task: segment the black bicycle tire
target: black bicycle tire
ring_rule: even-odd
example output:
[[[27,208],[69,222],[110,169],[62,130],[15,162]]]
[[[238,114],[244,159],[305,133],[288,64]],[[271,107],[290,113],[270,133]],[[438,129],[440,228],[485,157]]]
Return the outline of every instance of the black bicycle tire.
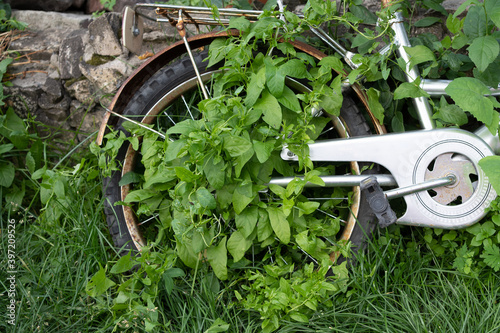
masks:
[[[156,102],[160,98],[179,84],[196,76],[190,58],[182,58],[164,67],[143,84],[125,107],[123,114],[127,116],[137,116],[144,115]],[[114,203],[122,200],[119,182],[121,178],[121,172],[116,171],[109,177],[105,178],[103,183],[105,199],[104,209],[109,230],[115,247],[119,250],[121,255],[127,254],[130,250],[134,251],[138,250],[133,241],[125,220],[123,209],[116,209],[122,206],[115,206]],[[350,238],[351,248],[355,253],[364,248],[376,225],[375,218],[364,197],[362,192],[358,211],[357,222],[354,227]],[[350,96],[346,95],[343,102],[340,118],[348,130],[350,136],[364,136],[372,134],[368,125],[357,105]],[[206,51],[195,56],[195,60],[201,73],[208,71],[207,62],[202,61],[207,56]],[[116,160],[123,161],[128,145],[124,145],[119,151]],[[115,128],[126,132],[121,125],[124,120],[119,120]],[[367,170],[366,173],[372,173],[374,170]],[[141,120],[135,117],[136,122]]]

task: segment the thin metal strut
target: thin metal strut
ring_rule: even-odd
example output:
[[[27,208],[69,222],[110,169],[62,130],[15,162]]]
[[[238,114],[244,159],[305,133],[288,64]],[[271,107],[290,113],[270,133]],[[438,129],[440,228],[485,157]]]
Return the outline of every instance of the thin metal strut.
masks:
[[[205,99],[209,99],[209,95],[208,94],[205,86],[203,82],[195,61],[190,47],[186,37],[187,33],[186,32],[184,22],[182,16],[182,9],[180,9],[179,12],[179,19],[176,28],[183,41],[187,51],[197,77],[200,88],[202,91],[204,98]]]

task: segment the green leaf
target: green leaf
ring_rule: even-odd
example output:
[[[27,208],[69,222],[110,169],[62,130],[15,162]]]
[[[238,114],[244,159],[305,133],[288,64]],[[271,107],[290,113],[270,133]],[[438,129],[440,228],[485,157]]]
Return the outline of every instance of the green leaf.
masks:
[[[455,17],[451,14],[448,15],[446,22],[446,26],[448,29],[452,34],[456,34],[461,30],[462,26],[462,22],[459,18]]]
[[[434,53],[427,47],[423,45],[417,45],[413,47],[403,47],[410,56],[410,67],[413,67],[419,64],[427,62],[432,62],[434,63],[430,66],[432,67],[436,65],[436,59]]]
[[[252,148],[252,144],[247,138],[230,134],[224,138],[223,144],[224,148],[229,154],[232,157],[237,157],[245,153]]]
[[[442,236],[442,241],[451,241],[455,240],[456,236],[457,236],[457,232],[455,230],[451,230]]]
[[[266,84],[269,91],[273,96],[277,98],[282,95],[285,84],[285,77],[277,68],[269,57],[266,57],[264,60],[266,71]]]
[[[288,244],[290,240],[291,231],[290,230],[290,226],[287,220],[285,215],[281,209],[274,207],[268,207],[268,211],[269,217],[271,224],[273,230],[277,236],[284,244]]]
[[[500,193],[500,156],[487,156],[479,161],[479,165],[486,175],[489,181],[497,193]]]
[[[207,179],[211,186],[213,186],[216,190],[220,189],[224,186],[225,182],[225,176],[226,172],[225,168],[225,164],[223,160],[218,161],[220,162],[215,163],[213,153],[205,162],[203,166],[203,171]]]
[[[301,60],[297,59],[293,59],[286,61],[284,64],[279,67],[278,71],[281,75],[285,76],[289,76],[295,78],[302,79],[306,78],[310,75],[309,74],[305,65]]]
[[[449,14],[448,13],[445,8],[441,5],[442,0],[423,0],[423,5],[440,13],[445,16]]]
[[[9,162],[0,162],[0,186],[6,187],[10,187],[12,185],[15,175],[15,168],[13,164]]]
[[[154,190],[150,189],[147,189],[143,190],[139,190],[131,191],[126,197],[124,201],[124,202],[128,203],[135,202],[140,202],[150,198],[157,194],[158,193]]]
[[[14,145],[11,143],[7,143],[9,144],[4,144],[0,145],[0,155],[4,154],[4,153],[8,152],[14,148]]]
[[[226,245],[227,237],[224,237],[217,246],[210,246],[207,250],[207,259],[215,274],[220,280],[224,280],[228,278],[227,267],[227,252]]]
[[[328,113],[332,115],[339,116],[343,101],[343,96],[341,90],[341,76],[337,76],[333,81],[330,88],[327,85],[322,92],[323,96],[321,98],[320,102],[320,106]]]
[[[499,28],[500,26],[500,0],[485,0],[484,3],[485,9],[487,13],[489,18],[494,22],[497,28]]]
[[[164,283],[165,289],[166,290],[168,295],[170,295],[175,285],[173,278],[186,276],[183,270],[179,268],[169,268],[163,273],[162,278]]]
[[[29,146],[29,141],[28,134],[26,129],[26,125],[22,119],[16,114],[13,108],[9,107],[5,115],[3,126],[0,126],[0,135],[7,137],[16,148],[21,149],[25,149]]]
[[[188,169],[184,167],[175,167],[175,173],[178,178],[182,181],[184,181],[188,183],[192,183],[193,182],[200,177],[198,176],[200,175],[196,175]]]
[[[131,171],[127,173],[120,179],[119,184],[119,186],[124,186],[132,183],[136,183],[142,180],[142,175],[139,174],[132,171]]]
[[[116,264],[114,264],[110,271],[111,274],[120,274],[131,270],[137,263],[136,261],[131,258],[131,252],[128,253],[128,254],[122,257],[118,260]]]
[[[234,29],[236,29],[240,31],[248,31],[250,27],[251,24],[245,17],[241,16],[236,18],[234,17],[231,18],[229,24],[229,28]]]
[[[454,104],[448,104],[443,96],[440,103],[441,105],[438,112],[437,111],[433,116],[434,119],[441,119],[442,121],[460,126],[466,124],[468,120],[466,113],[458,106]]]
[[[289,87],[285,86],[283,92],[283,94],[278,99],[279,103],[289,109],[295,112],[300,112],[301,110],[301,106],[296,94],[292,91]]]
[[[414,26],[417,27],[428,27],[433,25],[436,23],[441,21],[441,19],[437,17],[426,17],[414,23]]]
[[[496,224],[494,225],[500,226],[500,215],[494,215],[492,218],[492,222]]]
[[[464,21],[464,25],[463,30],[466,35],[470,38],[474,38],[486,35],[487,31],[487,20],[485,10],[480,6],[471,6],[468,11]]]
[[[254,108],[263,114],[263,120],[273,128],[277,129],[281,126],[282,118],[282,111],[278,101],[275,96],[265,89],[262,94],[262,97],[258,100],[254,106]],[[280,95],[282,94],[283,90],[282,87]]]
[[[270,157],[275,145],[276,141],[277,140],[271,140],[264,142],[253,140],[253,147],[257,157],[257,158],[261,164],[267,161]]]
[[[13,58],[4,58],[0,63],[0,78],[6,73],[8,65],[9,65],[13,62]]]
[[[359,6],[351,5],[349,9],[357,18],[361,19],[363,23],[368,24],[375,24],[377,21],[377,17],[374,13],[370,11],[364,6]]]
[[[88,295],[92,297],[96,297],[101,295],[105,293],[109,289],[116,284],[108,278],[106,276],[104,268],[101,267],[99,271],[93,276],[87,284],[85,289]]]
[[[177,179],[178,176],[173,167],[168,167],[164,164],[160,164],[157,169],[151,168],[152,173],[146,172],[144,176],[145,178],[145,182],[143,186],[143,189],[151,188],[155,185],[160,184],[167,183],[173,180]],[[143,177],[139,174],[135,174],[132,172],[125,174],[120,183],[121,186],[122,182],[124,184],[131,182],[139,182]]]
[[[500,51],[500,47],[498,41],[492,36],[480,36],[482,37],[475,38],[467,50],[469,51],[469,56],[474,63],[481,72],[485,71],[488,66],[496,59]]]
[[[428,97],[429,96],[424,90],[420,88],[417,84],[408,82],[405,82],[398,86],[394,92],[394,99],[396,100],[406,98]]]
[[[252,185],[253,184],[249,183],[248,184],[237,186],[233,194],[233,207],[235,211],[236,214],[240,214],[248,205],[253,199],[256,194],[254,194],[252,189]]]
[[[474,225],[466,229],[466,231],[476,236],[473,238],[478,242],[480,242],[490,237],[496,233],[496,231],[494,225],[491,221],[486,221],[488,222],[481,223],[477,223]]]
[[[259,242],[262,242],[267,239],[272,235],[273,231],[272,227],[270,223],[268,213],[263,209],[259,209],[259,217],[257,227],[257,234]]]
[[[456,253],[457,257],[455,259],[453,263],[453,267],[464,273],[468,274],[471,272],[471,268],[473,261],[474,252],[473,251],[469,251],[466,245],[464,244]]]
[[[484,251],[480,256],[488,266],[492,267],[495,272],[498,272],[500,269],[500,248],[496,245],[488,243],[484,246]]]
[[[198,124],[195,120],[189,119],[176,123],[173,127],[170,127],[167,131],[167,135],[174,134],[182,134],[187,135],[192,132],[199,130],[199,128]]]
[[[217,318],[214,322],[204,333],[209,333],[226,332],[230,327],[230,325],[226,323],[226,322],[219,318]]]
[[[498,114],[493,108],[493,103],[490,99],[486,97],[490,92],[487,86],[478,79],[467,77],[461,77],[453,80],[445,89],[446,93],[454,100],[456,104],[464,110],[469,112],[480,121],[482,121],[490,130],[494,134],[496,134],[496,130],[495,123],[498,127]]]
[[[171,141],[169,142],[165,154],[165,161],[168,162],[177,159],[179,153],[186,145],[186,140],[184,139],[179,139],[181,140]]]
[[[198,201],[202,207],[210,209],[215,209],[216,207],[216,201],[214,197],[206,188],[202,187],[196,191],[196,196],[198,200]]]
[[[298,312],[291,312],[290,314],[290,318],[298,322],[308,323],[309,321],[309,320],[308,316],[302,313]]]
[[[258,219],[259,215],[257,206],[251,206],[253,207],[248,207],[239,214],[236,214],[235,218],[235,222],[238,229],[246,239],[249,237],[255,229]]]
[[[325,66],[334,70],[337,72],[342,72],[344,69],[342,61],[336,57],[332,56],[329,56],[322,58],[318,64],[320,66]]]
[[[264,88],[265,88],[266,78],[266,68],[262,67],[256,74],[252,73],[247,89],[247,95],[245,99],[245,105],[249,108],[255,104]]]
[[[368,104],[371,111],[377,119],[382,125],[384,122],[384,109],[380,102],[379,103],[380,92],[373,88],[371,88],[367,90],[368,100]]]
[[[311,201],[307,201],[305,202],[298,202],[297,205],[300,211],[299,216],[306,215],[310,214],[316,211],[316,209],[318,209],[320,205],[318,202]]]
[[[244,237],[241,232],[237,230],[237,231],[233,232],[227,242],[227,249],[233,257],[235,262],[237,262],[242,259],[247,250],[250,248],[253,242]]]

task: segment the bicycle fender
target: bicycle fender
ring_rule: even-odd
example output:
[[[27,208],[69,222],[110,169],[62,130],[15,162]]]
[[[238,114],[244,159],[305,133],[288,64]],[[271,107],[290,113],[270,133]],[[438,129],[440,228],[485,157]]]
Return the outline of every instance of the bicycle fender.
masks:
[[[134,73],[124,82],[115,95],[108,108],[117,113],[121,114],[126,106],[127,103],[142,85],[160,69],[167,64],[187,52],[184,44],[181,39],[150,58],[134,71]],[[187,39],[192,49],[197,49],[208,45],[216,38],[233,36],[236,37],[241,34],[238,30],[233,29],[227,31],[207,33],[193,36]],[[357,84],[352,86],[354,91],[367,110],[378,134],[386,133],[385,127],[377,120],[370,110],[367,96],[363,89]],[[326,54],[304,43],[297,41],[289,41],[296,49],[305,53],[319,60],[327,56]],[[96,141],[97,144],[101,145],[107,126],[115,124],[119,117],[112,117],[108,111],[103,118]],[[346,75],[346,73],[337,73],[341,75]]]

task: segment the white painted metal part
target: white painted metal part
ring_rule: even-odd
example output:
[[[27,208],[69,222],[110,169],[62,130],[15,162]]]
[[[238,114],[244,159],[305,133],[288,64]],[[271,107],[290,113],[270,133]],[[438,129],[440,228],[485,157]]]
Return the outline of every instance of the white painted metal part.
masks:
[[[442,204],[433,199],[427,190],[404,196],[407,206],[407,210],[404,215],[399,218],[397,223],[401,224],[451,229],[457,229],[466,227],[478,221],[485,216],[485,210],[496,197],[496,193],[478,164],[479,160],[484,157],[494,155],[490,147],[481,139],[472,133],[458,129],[438,129],[440,130],[422,131],[355,138],[320,141],[309,145],[311,161],[334,161],[342,162],[353,161],[377,163],[387,168],[396,181],[399,187],[405,187],[423,183],[427,180],[426,175],[429,167],[438,156],[449,153],[459,154],[467,157],[477,171],[477,180],[474,191],[467,200],[459,204],[450,205]],[[285,160],[297,160],[296,156],[289,154],[289,150],[284,148],[280,156]]]

